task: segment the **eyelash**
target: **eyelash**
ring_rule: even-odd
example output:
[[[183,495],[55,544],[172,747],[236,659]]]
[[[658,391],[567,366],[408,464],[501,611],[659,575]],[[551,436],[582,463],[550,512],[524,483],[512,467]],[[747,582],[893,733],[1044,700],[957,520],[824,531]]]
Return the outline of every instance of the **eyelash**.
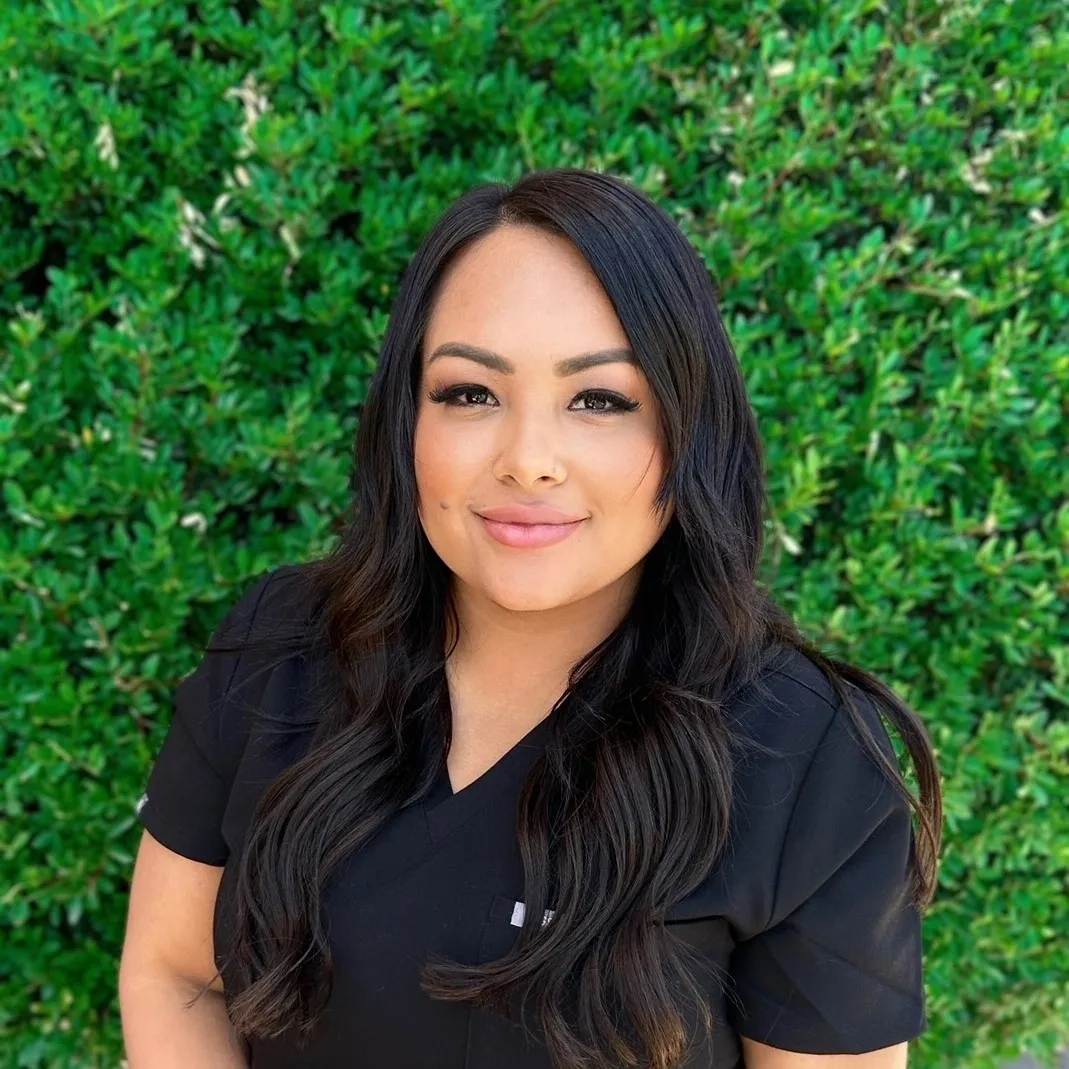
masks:
[[[592,397],[610,401],[614,407],[601,409],[589,409],[583,410],[594,414],[613,414],[633,411],[641,407],[639,402],[614,392],[600,389],[591,389],[579,392],[576,397]],[[450,387],[444,387],[431,391],[427,396],[432,403],[443,403],[453,407],[466,408],[489,407],[485,405],[462,404],[455,399],[460,395],[467,393],[479,393],[492,394],[488,388],[472,384],[463,384]]]

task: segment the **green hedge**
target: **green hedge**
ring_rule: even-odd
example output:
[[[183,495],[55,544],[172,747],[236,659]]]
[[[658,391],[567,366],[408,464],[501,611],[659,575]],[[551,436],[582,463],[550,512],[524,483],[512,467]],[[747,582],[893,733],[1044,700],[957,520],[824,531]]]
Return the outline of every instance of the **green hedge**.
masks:
[[[344,508],[354,422],[402,268],[440,210],[470,186],[560,164],[609,170],[638,184],[674,214],[723,287],[723,311],[767,439],[774,499],[768,569],[779,597],[826,648],[876,671],[927,717],[945,771],[948,821],[940,894],[925,924],[930,1032],[913,1046],[912,1066],[981,1069],[1029,1048],[1045,1060],[1069,1040],[1067,622],[1064,390],[1069,385],[1067,16],[1064,3],[994,0],[894,3],[531,2],[359,3],[9,0],[0,13],[0,617],[0,740],[3,746],[0,1045],[3,1066],[116,1067],[122,1053],[115,980],[138,825],[134,808],[171,715],[170,696],[226,608],[262,569],[322,553]]]

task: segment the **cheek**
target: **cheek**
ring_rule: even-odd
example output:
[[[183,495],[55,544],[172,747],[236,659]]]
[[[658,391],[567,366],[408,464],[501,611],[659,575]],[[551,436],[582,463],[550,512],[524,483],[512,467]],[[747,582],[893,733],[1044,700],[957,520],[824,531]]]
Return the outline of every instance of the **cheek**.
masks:
[[[632,435],[622,436],[586,452],[583,463],[599,488],[607,507],[611,504],[622,510],[645,510],[655,496],[665,470],[663,451],[656,438],[647,433],[637,432]]]
[[[452,504],[459,498],[463,499],[480,462],[480,452],[463,436],[450,433],[436,424],[433,413],[428,413],[426,417],[421,416],[417,423],[413,446],[416,483],[423,506],[439,508],[440,503]]]

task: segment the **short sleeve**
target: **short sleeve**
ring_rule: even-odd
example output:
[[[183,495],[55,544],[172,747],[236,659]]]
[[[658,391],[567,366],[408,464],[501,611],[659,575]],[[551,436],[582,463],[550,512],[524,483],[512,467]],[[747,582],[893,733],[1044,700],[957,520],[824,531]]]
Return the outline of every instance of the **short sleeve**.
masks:
[[[212,865],[224,865],[229,852],[222,835],[222,818],[229,798],[234,732],[225,722],[228,698],[242,653],[215,653],[206,651],[194,672],[183,679],[176,688],[172,722],[151,770],[137,810],[139,820],[157,841],[175,852],[193,860]],[[212,637],[210,645],[241,642],[247,640],[258,606],[275,573],[267,573],[229,611]]]
[[[840,708],[834,714],[798,789],[782,848],[771,919],[766,929],[736,944],[729,965],[736,1001],[729,1000],[730,1025],[737,1033],[777,1048],[813,1054],[857,1054],[915,1039],[927,1029],[922,968],[922,916],[909,897],[909,868],[915,849],[911,808],[849,728],[846,711]],[[854,700],[885,753],[894,760],[892,743],[868,696],[854,689]]]

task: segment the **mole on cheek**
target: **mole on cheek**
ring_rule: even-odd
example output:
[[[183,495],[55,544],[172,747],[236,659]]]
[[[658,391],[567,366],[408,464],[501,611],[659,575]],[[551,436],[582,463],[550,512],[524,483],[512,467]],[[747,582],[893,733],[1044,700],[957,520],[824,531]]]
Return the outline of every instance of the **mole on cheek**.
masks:
[[[447,502],[441,500],[440,504],[440,508],[443,510],[448,510],[449,506]]]

